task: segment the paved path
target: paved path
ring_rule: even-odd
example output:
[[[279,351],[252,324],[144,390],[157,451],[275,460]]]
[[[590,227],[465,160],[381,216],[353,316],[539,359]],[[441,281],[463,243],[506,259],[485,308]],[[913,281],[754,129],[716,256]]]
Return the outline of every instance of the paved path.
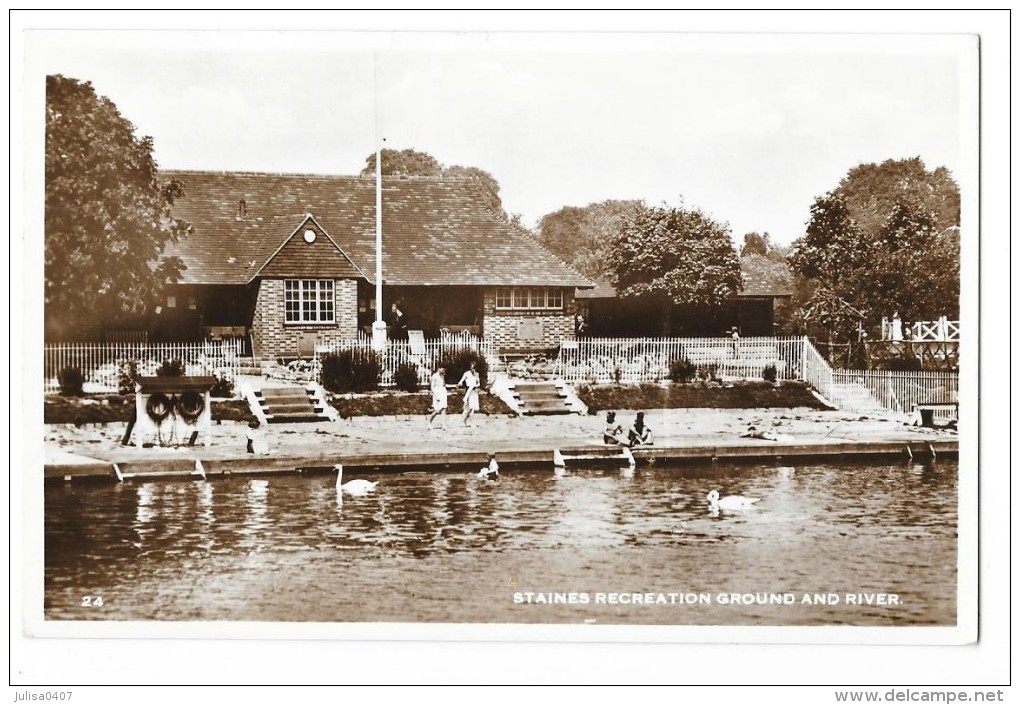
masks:
[[[383,469],[405,469],[410,466],[462,466],[478,462],[491,450],[504,462],[545,462],[556,448],[600,444],[604,416],[578,416],[516,417],[474,416],[467,427],[458,416],[440,417],[432,429],[424,416],[359,417],[334,422],[270,425],[265,431],[271,455],[256,457],[246,453],[245,425],[234,421],[214,425],[207,439],[192,448],[140,448],[120,446],[125,423],[83,427],[51,426],[46,427],[47,476],[68,476],[71,463],[49,461],[57,452],[82,461],[93,460],[88,475],[113,464],[137,468],[171,464],[187,467],[199,458],[210,472],[285,471],[298,467],[327,466],[337,463]],[[646,421],[655,433],[655,447],[636,454],[671,458],[756,457],[807,455],[841,455],[858,451],[886,454],[904,452],[909,445],[915,453],[926,453],[930,445],[939,452],[956,452],[956,432],[908,426],[903,417],[853,414],[800,409],[746,410],[671,409],[646,411]],[[787,439],[780,442],[741,437],[751,427],[780,434]],[[634,412],[622,411],[618,414],[625,428],[632,421]]]

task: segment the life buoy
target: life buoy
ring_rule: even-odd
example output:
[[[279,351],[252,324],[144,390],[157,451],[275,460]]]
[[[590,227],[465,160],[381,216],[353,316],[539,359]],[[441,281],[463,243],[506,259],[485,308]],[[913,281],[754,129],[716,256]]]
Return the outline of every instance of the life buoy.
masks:
[[[205,408],[204,396],[194,391],[188,391],[181,394],[177,400],[177,411],[181,418],[188,423],[193,423],[198,420]]]
[[[166,394],[160,393],[153,393],[149,398],[146,404],[146,412],[149,417],[158,424],[165,420],[171,413],[173,405],[170,399]]]

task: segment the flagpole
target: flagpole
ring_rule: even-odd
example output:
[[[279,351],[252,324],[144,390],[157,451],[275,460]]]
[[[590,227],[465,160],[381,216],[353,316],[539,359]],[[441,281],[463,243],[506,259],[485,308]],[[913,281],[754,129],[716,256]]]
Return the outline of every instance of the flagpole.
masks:
[[[378,135],[378,99],[377,95],[378,83],[378,68],[376,62],[375,69],[375,85],[376,97],[375,101],[376,157],[375,171],[376,181],[375,190],[376,238],[376,271],[375,275],[376,297],[376,319],[373,323],[372,330],[372,344],[374,349],[381,352],[385,349],[387,334],[386,325],[383,315],[383,281],[382,258],[382,185],[381,162],[381,145]]]

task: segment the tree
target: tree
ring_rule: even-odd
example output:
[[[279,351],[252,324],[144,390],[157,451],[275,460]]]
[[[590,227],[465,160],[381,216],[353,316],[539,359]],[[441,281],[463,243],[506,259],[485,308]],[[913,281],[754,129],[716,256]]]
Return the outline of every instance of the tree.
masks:
[[[175,282],[185,267],[177,257],[160,258],[166,245],[186,235],[189,225],[171,217],[170,209],[175,199],[184,195],[181,183],[173,179],[159,182],[151,137],[136,137],[134,126],[123,117],[109,99],[97,95],[90,83],[55,75],[46,78],[45,188],[45,274],[44,295],[48,335],[55,336],[75,335],[91,322],[114,320],[120,316],[142,313],[160,299],[164,285]]]
[[[765,258],[769,253],[771,244],[769,233],[760,234],[756,232],[749,232],[744,235],[744,242],[740,254],[743,257],[749,255],[759,255]]]
[[[397,150],[383,149],[380,155],[380,171],[383,176],[449,177],[475,182],[482,194],[486,207],[504,219],[510,220],[502,206],[499,183],[488,171],[475,167],[467,167],[458,165],[444,166],[432,155],[412,149]],[[374,152],[366,158],[365,166],[360,173],[361,177],[375,175],[376,165],[376,156]]]
[[[738,293],[740,285],[740,263],[726,227],[712,220],[700,211],[680,208],[654,207],[641,209],[635,217],[625,222],[622,230],[607,249],[607,262],[613,277],[612,282],[622,296],[658,299],[663,303],[663,329],[668,329],[671,304],[685,304],[704,307],[716,306]]]
[[[608,281],[614,277],[608,265],[607,250],[628,222],[637,216],[644,208],[644,203],[636,200],[607,200],[582,207],[568,206],[545,216],[539,221],[539,239],[545,247],[571,265],[579,272],[591,278]]]
[[[956,317],[959,309],[959,191],[946,169],[940,167],[929,173],[917,158],[858,166],[850,170],[835,190],[815,200],[805,235],[794,243],[790,256],[791,267],[799,278],[796,299],[805,322],[809,312],[819,310],[818,302],[840,302],[843,309],[856,311],[857,319],[851,328],[852,316],[813,317],[815,321],[825,320],[834,327],[826,332],[827,337],[844,342],[857,340],[856,326],[861,317],[874,329],[882,317],[898,313],[906,320],[932,320],[942,315]]]
[[[869,237],[875,237],[898,204],[920,212],[929,212],[933,214],[934,227],[937,232],[960,224],[960,192],[948,169],[939,167],[929,172],[919,157],[897,160],[886,160],[880,164],[870,163],[862,164],[850,169],[832,193],[844,200],[852,217]]]
[[[385,176],[438,176],[443,169],[437,159],[430,154],[412,149],[397,150],[391,149],[382,149],[380,154],[381,174]],[[361,176],[373,176],[376,172],[376,156],[374,152],[366,158],[365,165],[361,172]]]

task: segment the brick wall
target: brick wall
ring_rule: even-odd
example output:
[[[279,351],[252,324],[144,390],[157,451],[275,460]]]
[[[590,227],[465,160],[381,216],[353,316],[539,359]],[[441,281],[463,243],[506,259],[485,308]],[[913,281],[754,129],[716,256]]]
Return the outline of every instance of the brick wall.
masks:
[[[253,320],[252,329],[256,354],[263,357],[290,356],[296,354],[305,335],[314,334],[320,343],[351,339],[357,337],[357,281],[353,279],[339,279],[334,281],[334,307],[336,322],[331,324],[285,324],[284,279],[261,279]]]
[[[506,311],[496,310],[496,288],[484,290],[483,307],[483,336],[492,343],[498,353],[529,352],[557,346],[562,339],[574,339],[574,296],[573,289],[563,289],[563,310],[533,311],[516,310]]]

